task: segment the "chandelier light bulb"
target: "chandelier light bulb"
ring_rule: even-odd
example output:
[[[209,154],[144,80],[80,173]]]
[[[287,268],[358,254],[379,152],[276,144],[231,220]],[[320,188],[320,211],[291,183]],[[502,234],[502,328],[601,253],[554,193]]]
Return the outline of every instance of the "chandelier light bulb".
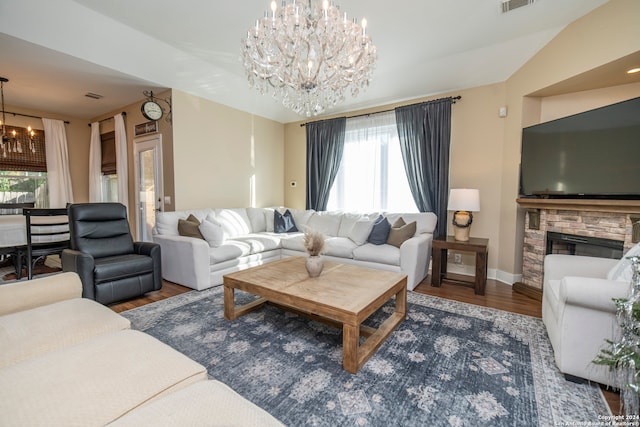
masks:
[[[310,0],[303,2],[283,1],[279,9],[275,1],[271,2],[271,17],[266,11],[264,18],[257,20],[255,26],[247,30],[247,37],[242,42],[242,59],[250,86],[263,94],[269,93],[298,114],[309,116],[317,115],[343,101],[349,91],[354,98],[370,84],[377,55],[376,49],[366,31],[367,22],[364,18],[359,26],[356,20],[351,20],[331,0]]]

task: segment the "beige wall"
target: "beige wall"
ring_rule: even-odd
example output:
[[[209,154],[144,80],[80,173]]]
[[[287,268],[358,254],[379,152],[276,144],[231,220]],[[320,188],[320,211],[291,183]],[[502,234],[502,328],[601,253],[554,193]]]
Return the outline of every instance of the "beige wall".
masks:
[[[506,83],[509,114],[505,123],[501,173],[502,181],[500,200],[501,207],[498,270],[518,275],[522,268],[522,251],[524,212],[517,205],[519,159],[522,127],[541,121],[543,112],[559,117],[574,114],[576,104],[585,103],[585,109],[607,102],[606,97],[614,102],[620,98],[616,95],[606,96],[599,92],[588,94],[568,94],[562,98],[567,104],[551,108],[550,103],[528,98],[529,94],[572,78],[640,50],[640,26],[637,21],[640,14],[640,2],[636,0],[612,0],[591,13],[573,22],[511,77]],[[584,97],[597,96],[598,100],[586,104]],[[638,96],[638,92],[629,94],[628,98]],[[566,101],[574,96],[573,101]],[[597,87],[598,82],[592,82]],[[618,90],[611,89],[612,93]]]
[[[260,207],[284,204],[284,128],[282,124],[243,112],[182,92],[173,90],[174,118],[174,157],[176,204],[176,210],[207,207],[242,207],[251,206]]]

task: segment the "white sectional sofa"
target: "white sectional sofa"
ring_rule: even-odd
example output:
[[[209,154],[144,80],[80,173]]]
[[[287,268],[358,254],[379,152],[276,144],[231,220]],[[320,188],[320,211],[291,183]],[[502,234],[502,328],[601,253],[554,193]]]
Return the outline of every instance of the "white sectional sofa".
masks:
[[[152,239],[162,247],[162,273],[166,280],[199,290],[223,283],[223,275],[290,256],[304,256],[303,231],[314,230],[322,232],[326,236],[324,257],[328,260],[399,272],[408,275],[408,289],[412,290],[427,276],[431,253],[432,239],[437,219],[434,213],[382,213],[392,225],[401,217],[406,224],[416,223],[415,233],[398,247],[391,244],[374,244],[367,241],[375,221],[381,214],[361,214],[289,209],[298,232],[278,233],[274,232],[274,208],[233,208],[229,209],[200,209],[158,213]],[[190,237],[180,234],[178,227],[181,220],[185,220],[192,215],[197,219],[204,238]],[[278,208],[278,212],[286,212],[286,208]]]
[[[76,273],[62,273],[43,278],[0,285],[0,421],[3,426],[152,426],[283,426],[276,419],[220,382],[208,379],[207,371],[203,366],[147,334],[130,329],[130,321],[93,300],[81,298],[82,285]]]

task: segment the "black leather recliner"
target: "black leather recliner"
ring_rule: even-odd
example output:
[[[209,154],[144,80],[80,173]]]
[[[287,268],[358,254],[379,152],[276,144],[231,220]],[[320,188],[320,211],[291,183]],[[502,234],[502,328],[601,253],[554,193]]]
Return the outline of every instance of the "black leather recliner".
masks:
[[[83,297],[95,300],[103,304],[107,304],[142,295],[162,288],[161,260],[161,248],[158,244],[147,242],[133,242],[127,218],[126,207],[119,203],[85,203],[68,205],[68,210],[70,241],[70,249],[65,249],[61,256],[63,271],[73,271],[79,275],[83,286]]]

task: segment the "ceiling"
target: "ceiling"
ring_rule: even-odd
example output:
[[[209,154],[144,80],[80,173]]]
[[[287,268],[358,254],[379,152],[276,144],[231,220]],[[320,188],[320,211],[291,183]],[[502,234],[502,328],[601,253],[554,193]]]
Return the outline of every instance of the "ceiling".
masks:
[[[249,88],[239,59],[240,41],[248,29],[269,7],[269,0],[220,1],[210,0],[30,0],[12,1],[0,0],[0,75],[10,80],[5,86],[5,102],[9,105],[90,119],[143,99],[142,90],[160,91],[173,88],[241,110],[284,123],[303,119],[272,99]],[[501,13],[502,0],[406,0],[396,3],[377,0],[335,0],[350,17],[367,18],[369,32],[378,51],[378,61],[371,85],[365,92],[329,110],[327,114],[349,111],[504,81],[519,68],[568,24],[606,2],[602,0],[540,0],[505,14]],[[87,91],[103,95],[99,101],[85,97]]]

